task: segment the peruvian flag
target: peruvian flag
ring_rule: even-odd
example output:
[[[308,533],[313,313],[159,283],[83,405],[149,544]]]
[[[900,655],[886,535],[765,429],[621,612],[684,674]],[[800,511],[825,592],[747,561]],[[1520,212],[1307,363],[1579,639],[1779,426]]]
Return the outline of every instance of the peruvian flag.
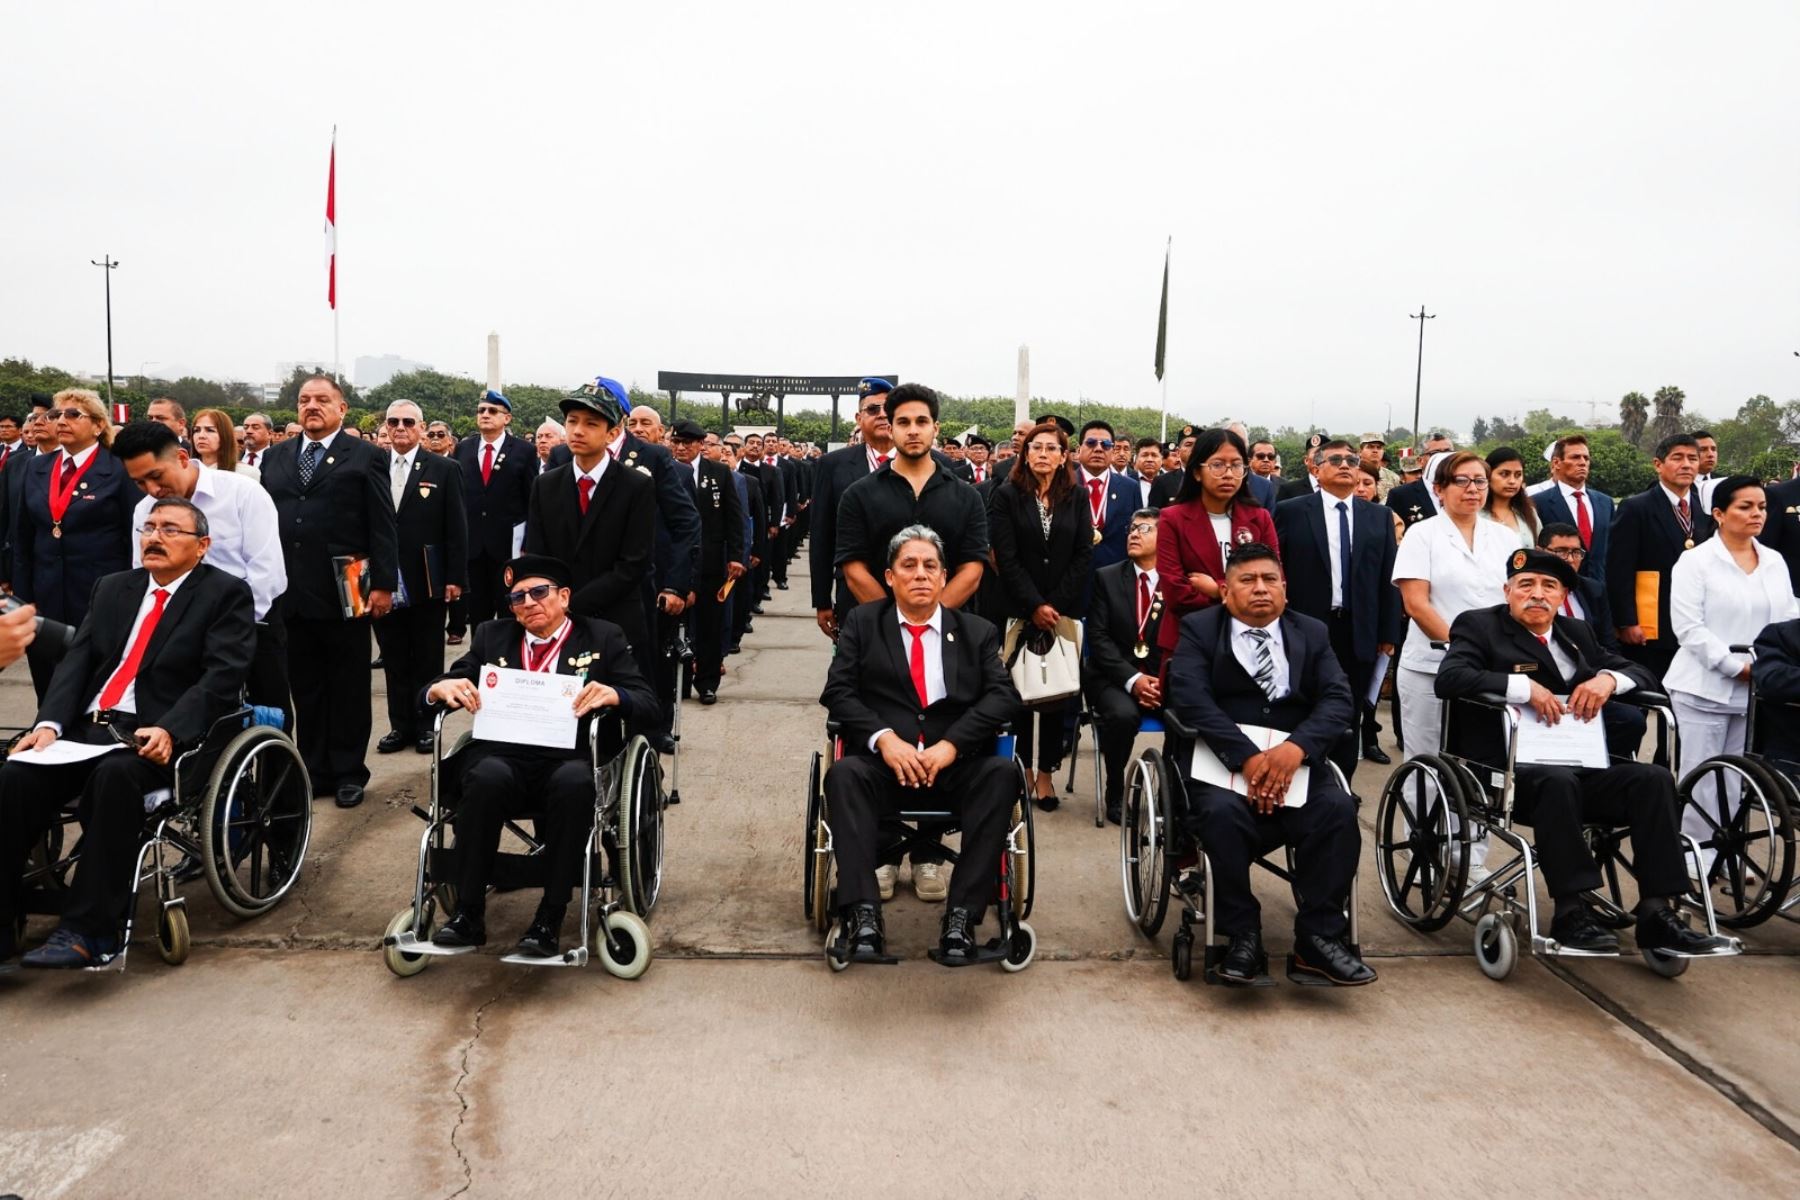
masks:
[[[324,229],[326,249],[328,260],[328,301],[331,308],[336,309],[336,244],[335,221],[335,126],[334,128],[331,147]]]
[[[115,402],[112,407],[113,423],[123,425],[130,421],[130,404],[121,402]]]

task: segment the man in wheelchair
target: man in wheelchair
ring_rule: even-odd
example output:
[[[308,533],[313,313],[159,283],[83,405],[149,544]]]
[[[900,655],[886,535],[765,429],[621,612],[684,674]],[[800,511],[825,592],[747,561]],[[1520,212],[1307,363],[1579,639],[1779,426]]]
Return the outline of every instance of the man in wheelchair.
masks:
[[[1602,954],[1618,952],[1618,936],[1598,922],[1583,893],[1600,890],[1603,878],[1583,833],[1584,824],[1629,825],[1640,900],[1635,915],[1638,948],[1683,955],[1712,953],[1716,939],[1687,928],[1670,903],[1687,890],[1688,878],[1680,836],[1676,781],[1667,769],[1646,763],[1616,762],[1604,768],[1517,763],[1514,775],[1514,818],[1534,828],[1537,857],[1555,907],[1550,936],[1570,950]],[[1511,704],[1530,707],[1544,723],[1596,719],[1612,698],[1635,689],[1655,690],[1659,684],[1646,668],[1601,647],[1587,622],[1558,614],[1566,591],[1576,586],[1576,570],[1562,558],[1543,550],[1518,550],[1508,560],[1505,604],[1463,612],[1451,625],[1449,647],[1437,674],[1436,695],[1447,701],[1487,694],[1502,696]],[[1448,751],[1502,771],[1508,754],[1502,718],[1463,705],[1450,713]]]
[[[1235,549],[1226,567],[1222,604],[1185,616],[1167,674],[1167,705],[1180,724],[1197,732],[1204,748],[1230,776],[1231,787],[1201,781],[1198,761],[1187,785],[1189,828],[1211,861],[1216,929],[1230,940],[1217,972],[1221,981],[1242,987],[1266,974],[1267,960],[1260,929],[1260,906],[1250,886],[1251,862],[1281,844],[1293,847],[1293,886],[1297,909],[1290,977],[1300,981],[1362,986],[1378,978],[1346,941],[1346,905],[1361,849],[1355,802],[1330,769],[1328,753],[1355,721],[1355,703],[1322,621],[1288,611],[1281,565],[1270,547],[1254,542]],[[1251,738],[1266,729],[1287,735],[1267,749]],[[1303,794],[1291,786],[1303,766],[1309,775]]]
[[[1800,619],[1768,624],[1755,640],[1752,682],[1759,705],[1757,722],[1763,727],[1752,735],[1764,755],[1790,768],[1800,766]]]
[[[147,817],[172,797],[172,760],[184,746],[202,741],[214,723],[238,707],[256,638],[252,591],[244,581],[202,562],[210,542],[206,517],[190,500],[170,498],[155,502],[138,534],[143,567],[106,576],[97,583],[90,612],[55,672],[32,729],[18,741],[0,772],[0,972],[20,949],[15,940],[27,857],[76,795],[82,831],[80,855],[59,924],[46,943],[23,956],[25,967],[70,969],[101,965],[115,956],[135,883],[133,864],[142,844]]]
[[[622,722],[639,728],[654,727],[660,708],[619,626],[605,620],[568,615],[571,573],[560,559],[530,554],[515,559],[505,568],[506,597],[514,618],[486,621],[475,629],[468,651],[425,690],[425,703],[475,711],[480,707],[478,672],[489,666],[580,676],[586,681],[573,703],[581,722],[574,748],[561,749],[476,739],[445,764],[460,773],[460,794],[454,818],[458,864],[455,913],[431,940],[442,947],[473,947],[485,944],[485,893],[506,821],[527,812],[538,814],[538,831],[548,865],[548,878],[537,913],[518,944],[520,953],[552,958],[560,954],[560,934],[571,893],[581,877],[581,857],[593,819],[596,785],[588,754],[589,726],[601,711],[615,708]],[[623,747],[623,729],[615,728],[610,735]]]
[[[862,604],[846,615],[821,700],[842,739],[842,757],[826,772],[824,791],[837,863],[839,903],[852,961],[885,961],[885,940],[876,875],[883,813],[927,806],[957,813],[963,839],[942,922],[938,961],[954,967],[978,961],[974,931],[992,901],[1020,777],[1014,762],[992,754],[996,736],[1020,702],[1001,660],[998,633],[990,622],[939,603],[947,583],[942,542],[934,530],[914,524],[899,531],[888,544],[885,580],[894,598]]]

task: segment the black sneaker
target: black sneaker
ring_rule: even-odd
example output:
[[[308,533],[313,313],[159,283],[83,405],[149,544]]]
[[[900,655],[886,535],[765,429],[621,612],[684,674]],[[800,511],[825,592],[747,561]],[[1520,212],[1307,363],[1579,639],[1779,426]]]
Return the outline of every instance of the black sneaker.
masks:
[[[1672,907],[1659,905],[1653,909],[1640,915],[1637,923],[1636,940],[1639,950],[1654,950],[1677,956],[1703,956],[1721,953],[1729,946],[1729,940],[1721,936],[1716,937],[1689,928]]]
[[[953,967],[967,965],[976,960],[976,948],[973,930],[972,914],[967,908],[951,907],[946,910],[942,924],[937,959],[940,965]]]
[[[1566,949],[1595,954],[1617,954],[1621,946],[1617,934],[1601,926],[1596,920],[1591,910],[1584,904],[1578,904],[1558,911],[1553,919],[1550,931],[1552,937]]]

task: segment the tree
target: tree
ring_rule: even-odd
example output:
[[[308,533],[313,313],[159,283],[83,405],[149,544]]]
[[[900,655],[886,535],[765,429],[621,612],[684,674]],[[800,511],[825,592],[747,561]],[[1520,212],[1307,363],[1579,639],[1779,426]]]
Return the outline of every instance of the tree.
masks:
[[[1524,426],[1495,415],[1488,425],[1488,437],[1496,442],[1514,444],[1525,439],[1527,432]]]
[[[1678,387],[1667,385],[1657,389],[1653,399],[1655,414],[1650,427],[1652,439],[1659,442],[1664,438],[1683,432],[1683,408],[1686,394]]]
[[[1625,394],[1620,401],[1620,430],[1625,440],[1635,446],[1641,443],[1648,419],[1649,400],[1640,392],[1634,390]]]
[[[1524,420],[1524,428],[1527,433],[1545,435],[1577,428],[1579,423],[1572,419],[1552,414],[1546,407],[1528,411]]]
[[[332,372],[318,365],[310,366],[296,366],[282,386],[277,403],[279,407],[290,410],[297,410],[299,392],[306,379],[321,375],[331,378]],[[353,408],[361,406],[362,400],[353,385],[347,381],[339,380],[339,386],[349,406]]]
[[[1588,432],[1591,459],[1590,485],[1617,499],[1640,492],[1651,486],[1657,476],[1648,459],[1620,430],[1605,429]]]
[[[1486,442],[1489,438],[1488,422],[1484,418],[1476,417],[1471,429],[1471,441],[1478,445]]]

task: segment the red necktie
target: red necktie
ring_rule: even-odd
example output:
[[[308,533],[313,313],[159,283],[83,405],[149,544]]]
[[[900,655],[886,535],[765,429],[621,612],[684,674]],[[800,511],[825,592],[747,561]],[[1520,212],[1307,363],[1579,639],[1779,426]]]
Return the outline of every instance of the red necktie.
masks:
[[[886,465],[890,459],[890,455],[886,454],[881,454],[877,456],[877,468]]]
[[[246,465],[254,466],[257,455],[257,451],[251,450],[246,454]],[[3,459],[0,459],[0,465],[3,465]]]
[[[1572,618],[1576,617],[1572,605],[1572,593],[1565,593],[1565,597],[1563,607],[1564,614]]]
[[[530,657],[528,665],[528,669],[533,672],[542,671],[555,648],[555,640],[547,640],[530,648]]]
[[[595,485],[593,478],[584,476],[578,482],[580,512],[585,515],[588,510],[592,491]]]
[[[904,624],[904,628],[912,635],[912,640],[909,663],[911,676],[921,705],[926,707],[929,703],[925,669],[924,651],[922,637],[930,629],[929,625]]]
[[[1098,525],[1102,519],[1103,507],[1102,509],[1104,481],[1100,479],[1089,479],[1087,483],[1089,494],[1091,511],[1094,523]]]
[[[1138,578],[1137,619],[1138,626],[1141,631],[1146,623],[1151,603],[1151,597],[1146,574],[1139,572]]]
[[[979,483],[985,482],[985,467],[978,465],[974,469],[974,482]],[[4,466],[4,458],[0,456],[0,467]]]
[[[11,452],[11,445],[0,448],[0,470],[3,470]]]
[[[154,606],[142,623],[126,657],[115,671],[100,694],[98,708],[103,711],[115,707],[122,699],[134,680],[144,653],[163,612],[169,594],[166,589],[157,588],[154,593]]]
[[[1591,549],[1592,533],[1592,526],[1588,508],[1585,503],[1583,490],[1576,490],[1572,493],[1575,499],[1577,511],[1577,524],[1581,539],[1584,548]]]
[[[485,443],[481,468],[482,479],[484,486],[488,485],[491,476],[494,454],[494,447],[492,443]]]
[[[1692,531],[1692,524],[1688,501],[1685,496],[1678,500],[1678,514],[1684,533],[1691,535]]]
[[[1540,634],[1534,635],[1537,639],[1544,647],[1548,648],[1549,644],[1549,640],[1547,635]]]

